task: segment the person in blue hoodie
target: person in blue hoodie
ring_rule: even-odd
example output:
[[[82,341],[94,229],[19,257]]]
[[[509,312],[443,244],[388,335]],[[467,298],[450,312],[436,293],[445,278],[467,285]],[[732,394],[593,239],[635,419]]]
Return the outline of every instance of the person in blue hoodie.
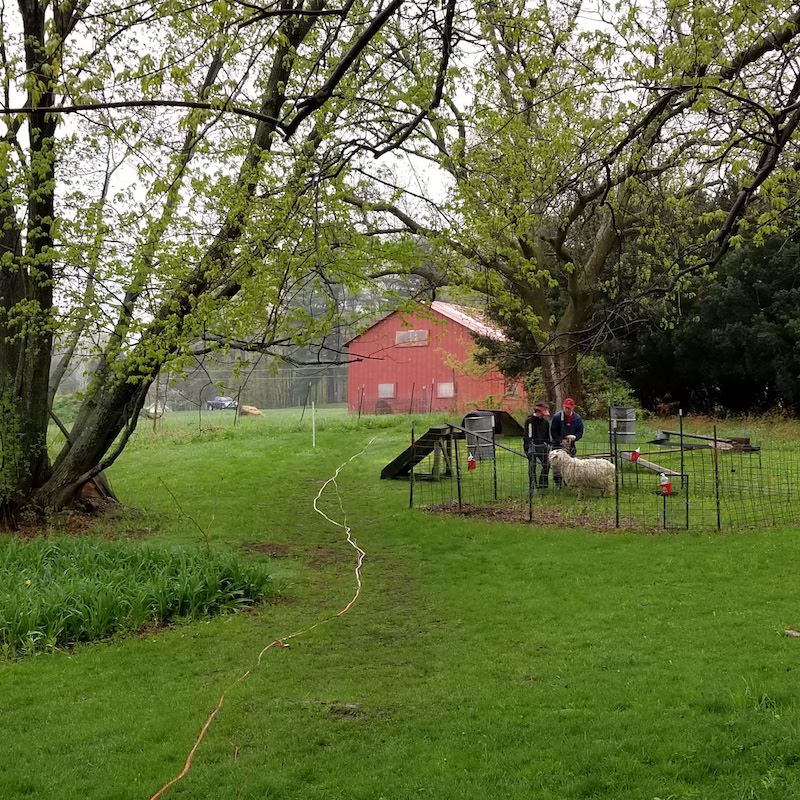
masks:
[[[584,422],[578,413],[574,411],[575,403],[573,399],[568,397],[563,401],[562,410],[556,413],[551,420],[551,440],[553,449],[564,449],[574,458],[577,452],[576,442],[584,436]],[[554,467],[553,472],[554,484],[561,487],[562,481],[560,473]]]

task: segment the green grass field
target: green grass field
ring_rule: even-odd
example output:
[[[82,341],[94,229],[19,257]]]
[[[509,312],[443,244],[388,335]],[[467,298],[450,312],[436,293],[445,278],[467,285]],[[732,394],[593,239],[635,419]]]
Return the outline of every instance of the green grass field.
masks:
[[[800,798],[800,640],[784,636],[785,628],[800,628],[800,588],[796,576],[800,539],[796,526],[732,533],[607,533],[485,521],[409,510],[407,482],[378,480],[380,469],[407,445],[409,419],[347,417],[340,411],[319,413],[314,449],[309,418],[296,410],[239,420],[217,414],[167,417],[156,433],[145,423],[109,477],[128,510],[97,525],[95,535],[166,545],[198,546],[267,566],[282,597],[259,609],[0,664],[2,699],[0,798],[150,798],[180,771],[204,723],[225,693],[225,700],[198,749],[190,773],[163,796],[173,798],[280,798],[286,800],[457,798],[660,800],[683,798]],[[361,597],[348,614],[336,617],[355,595],[355,554],[342,525],[366,553]],[[257,656],[268,643],[324,622],[280,647]],[[782,440],[800,441],[800,427],[781,426]]]

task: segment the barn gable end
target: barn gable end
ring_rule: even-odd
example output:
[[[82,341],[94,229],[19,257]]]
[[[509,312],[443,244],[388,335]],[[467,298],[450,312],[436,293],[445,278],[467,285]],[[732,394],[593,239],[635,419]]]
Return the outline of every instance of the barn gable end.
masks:
[[[395,311],[348,342],[350,359],[357,359],[348,365],[348,404],[350,411],[365,413],[425,413],[431,411],[464,411],[501,405],[505,408],[522,409],[527,404],[521,386],[509,384],[498,370],[476,364],[472,357],[475,347],[472,332],[501,339],[503,334],[467,309],[437,301],[417,312]]]

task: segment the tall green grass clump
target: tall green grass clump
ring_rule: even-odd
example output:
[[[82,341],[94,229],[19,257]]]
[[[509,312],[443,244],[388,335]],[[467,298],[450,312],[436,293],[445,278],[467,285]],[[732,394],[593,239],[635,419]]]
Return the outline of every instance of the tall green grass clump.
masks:
[[[27,541],[12,538],[0,540],[0,657],[15,658],[100,639],[122,632],[133,632],[179,620],[243,610],[271,595],[271,577],[262,566],[244,563],[232,557],[209,553],[203,550],[171,549],[121,542],[68,538],[50,538]]]

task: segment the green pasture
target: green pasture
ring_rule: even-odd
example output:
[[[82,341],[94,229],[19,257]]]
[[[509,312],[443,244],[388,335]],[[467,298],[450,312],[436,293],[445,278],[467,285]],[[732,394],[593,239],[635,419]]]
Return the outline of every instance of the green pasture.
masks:
[[[783,633],[800,625],[800,585],[795,577],[800,545],[796,526],[726,533],[597,532],[575,527],[557,528],[408,510],[408,483],[378,480],[379,471],[407,445],[411,420],[385,417],[355,419],[338,410],[318,413],[314,448],[309,413],[297,410],[237,421],[221,412],[167,416],[154,431],[145,421],[109,477],[126,507],[89,534],[104,540],[207,551],[265,568],[280,595],[250,611],[213,617],[0,663],[3,712],[0,793],[1,798],[149,798],[180,771],[203,725],[224,694],[224,702],[196,752],[192,768],[164,797],[298,800],[444,798],[663,800],[670,798],[800,798],[800,641]],[[746,426],[796,449],[800,428],[747,420]],[[354,598],[356,551],[346,542],[345,529],[365,552],[362,595],[347,615],[335,616]],[[264,646],[286,636],[288,648],[273,647],[256,663]]]

